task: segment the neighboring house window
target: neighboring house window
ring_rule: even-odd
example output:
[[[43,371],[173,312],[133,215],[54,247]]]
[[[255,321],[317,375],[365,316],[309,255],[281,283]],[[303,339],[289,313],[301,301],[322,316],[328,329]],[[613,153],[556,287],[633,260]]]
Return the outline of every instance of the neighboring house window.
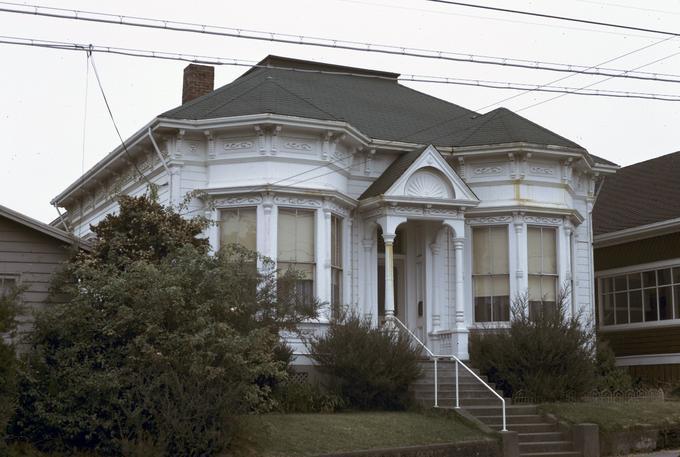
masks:
[[[527,231],[528,253],[528,295],[530,315],[541,309],[556,309],[558,285],[557,258],[556,252],[557,248],[556,229],[547,227],[528,227]]]
[[[675,319],[680,319],[680,266],[634,272],[607,277],[601,279],[600,298],[602,313],[602,325],[617,325]]]
[[[279,208],[278,219],[277,263],[280,271],[285,272],[289,269],[294,269],[302,275],[296,284],[297,292],[301,300],[309,303],[313,300],[314,292],[315,258],[314,211],[307,210]]]
[[[233,209],[224,209],[220,210],[220,246],[223,247],[229,244],[239,244],[248,249],[254,251],[257,249],[256,243],[257,223],[256,208],[235,208]]]
[[[342,238],[343,234],[342,229],[342,219],[334,215],[331,215],[331,303],[333,312],[337,315],[342,305],[342,275],[343,271],[342,256]]]
[[[508,233],[507,226],[473,227],[473,273],[475,316],[475,322],[509,321],[510,316],[509,275]]]
[[[14,275],[10,276],[0,276],[0,297],[2,297],[10,294],[14,288],[18,286],[18,276]]]

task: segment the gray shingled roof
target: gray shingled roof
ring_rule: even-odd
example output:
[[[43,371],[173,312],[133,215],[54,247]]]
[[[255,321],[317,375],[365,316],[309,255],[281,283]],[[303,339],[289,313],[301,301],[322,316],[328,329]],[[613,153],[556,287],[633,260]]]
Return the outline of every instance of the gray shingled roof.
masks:
[[[621,168],[614,175],[606,176],[603,186],[598,195],[593,212],[593,230],[595,235],[603,234],[680,217],[680,151]]]
[[[580,146],[504,108],[500,108],[483,115],[401,85],[397,80],[398,74],[345,67],[273,56],[269,56],[259,64],[268,68],[254,67],[233,82],[165,113],[159,117],[195,120],[268,113],[348,122],[370,137],[377,139],[446,146],[466,146],[520,142],[580,148]],[[328,73],[337,71],[361,74],[365,76],[351,76]],[[303,71],[292,71],[282,68],[294,68]]]
[[[359,198],[359,200],[384,194],[392,185],[418,158],[427,148],[427,146],[403,154],[397,159],[389,165],[387,169],[369,186]]]

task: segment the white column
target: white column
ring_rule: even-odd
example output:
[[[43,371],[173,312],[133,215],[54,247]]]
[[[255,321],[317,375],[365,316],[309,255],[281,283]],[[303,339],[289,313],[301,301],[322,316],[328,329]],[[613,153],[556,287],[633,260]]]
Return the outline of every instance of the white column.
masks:
[[[363,252],[363,261],[360,276],[363,280],[362,287],[363,285],[362,298],[363,302],[362,307],[366,318],[370,316],[373,326],[378,326],[378,310],[377,305],[372,298],[373,296],[373,271],[377,270],[377,266],[372,261],[372,255],[374,240],[371,238],[365,238],[362,240]]]
[[[327,322],[330,318],[330,253],[330,211],[324,208],[320,208],[315,211],[315,259],[316,263],[315,278],[315,294],[320,303],[324,305],[320,311],[320,321]]]
[[[213,209],[211,210],[206,210],[204,216],[212,222],[206,229],[207,233],[207,236],[211,250],[211,254],[215,254],[219,249],[220,239],[219,210]]]
[[[342,219],[342,266],[343,270],[342,285],[342,301],[341,305],[354,305],[352,295],[352,272],[353,268],[352,259],[352,233],[353,221],[349,216]]]
[[[441,249],[438,243],[435,242],[430,244],[431,258],[428,269],[426,269],[426,277],[430,285],[429,287],[431,292],[428,296],[428,307],[431,308],[431,325],[430,332],[435,332],[441,328],[441,295],[441,286],[438,286],[438,273],[440,270],[440,255]]]
[[[275,269],[275,263],[277,255],[277,244],[278,240],[277,221],[277,207],[273,204],[273,194],[264,194],[262,203],[257,208],[257,220],[256,243],[256,249],[261,255],[270,259],[274,262],[271,266]],[[263,265],[259,265],[261,271]]]
[[[394,316],[394,285],[393,270],[394,266],[393,253],[393,244],[396,234],[387,234],[383,233],[383,237],[385,245],[385,291],[384,295],[385,303],[385,314],[386,320]]]
[[[468,345],[468,331],[465,322],[465,317],[464,313],[465,307],[464,299],[465,295],[464,282],[464,238],[454,238],[455,266],[455,285],[456,307],[456,334],[455,336],[457,357],[463,360],[469,360]]]

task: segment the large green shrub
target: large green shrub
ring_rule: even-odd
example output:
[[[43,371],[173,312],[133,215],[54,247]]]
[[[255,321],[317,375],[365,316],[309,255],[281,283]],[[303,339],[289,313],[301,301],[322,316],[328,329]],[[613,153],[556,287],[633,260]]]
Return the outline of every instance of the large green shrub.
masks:
[[[107,217],[94,231],[100,236],[92,252],[81,252],[70,262],[53,290],[64,303],[53,305],[37,317],[21,385],[20,408],[13,427],[16,438],[27,439],[44,451],[93,450],[102,455],[210,455],[225,449],[231,438],[234,415],[252,411],[268,411],[274,407],[271,386],[287,378],[285,352],[280,345],[279,332],[315,315],[315,305],[299,305],[292,296],[275,295],[276,282],[287,281],[270,269],[262,275],[254,266],[267,261],[246,250],[231,246],[214,256],[208,255],[207,245],[194,239],[205,225],[202,221],[187,221],[148,198],[121,198],[119,215]]]
[[[520,392],[535,401],[558,401],[576,398],[587,393],[595,386],[594,339],[591,331],[584,323],[581,315],[569,313],[567,307],[567,294],[562,292],[555,305],[533,307],[530,312],[527,296],[520,297],[513,302],[510,328],[505,331],[489,332],[472,336],[470,348],[472,362],[509,396]]]
[[[355,315],[347,315],[331,322],[325,334],[312,338],[309,345],[311,357],[316,361],[320,370],[329,375],[334,382],[346,405],[351,408],[362,409],[405,409],[409,403],[408,386],[422,374],[419,366],[420,350],[414,346],[408,336],[399,332],[372,327],[370,320],[363,319]]]

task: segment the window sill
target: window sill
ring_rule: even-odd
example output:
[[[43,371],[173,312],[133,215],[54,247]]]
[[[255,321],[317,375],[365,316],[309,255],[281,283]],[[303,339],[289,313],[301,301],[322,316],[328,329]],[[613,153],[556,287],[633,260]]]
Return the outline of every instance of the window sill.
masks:
[[[680,319],[671,319],[667,320],[663,320],[659,321],[635,323],[629,324],[607,325],[601,325],[597,328],[601,332],[611,332],[629,330],[641,330],[653,328],[674,327],[680,327]]]

